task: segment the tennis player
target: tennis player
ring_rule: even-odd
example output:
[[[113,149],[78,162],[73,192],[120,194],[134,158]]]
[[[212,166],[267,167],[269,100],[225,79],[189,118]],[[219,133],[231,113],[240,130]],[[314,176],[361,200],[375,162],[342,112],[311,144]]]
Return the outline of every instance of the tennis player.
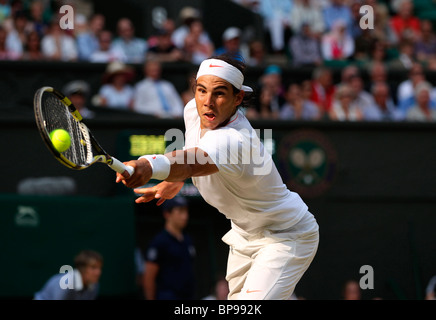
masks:
[[[227,56],[218,56],[202,61],[196,76],[195,97],[184,108],[185,134],[185,149],[171,152],[164,155],[145,155],[136,160],[125,162],[135,168],[135,173],[128,180],[117,173],[116,181],[123,183],[142,196],[135,200],[139,203],[158,199],[157,205],[175,196],[183,186],[184,181],[190,177],[204,199],[231,220],[231,230],[221,239],[230,246],[226,278],[229,283],[229,299],[249,300],[266,299],[289,299],[299,281],[311,263],[316,253],[319,241],[318,224],[299,195],[287,189],[269,153],[265,151],[256,133],[240,108],[246,104],[252,89],[243,85],[245,65]],[[153,187],[141,189],[150,179],[164,180]]]

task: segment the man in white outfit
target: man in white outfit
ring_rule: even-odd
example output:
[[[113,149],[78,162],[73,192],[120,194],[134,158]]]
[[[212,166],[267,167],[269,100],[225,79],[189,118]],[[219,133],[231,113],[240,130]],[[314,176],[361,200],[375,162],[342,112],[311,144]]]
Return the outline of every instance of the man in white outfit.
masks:
[[[162,155],[147,155],[125,163],[135,168],[135,173],[128,179],[117,173],[116,181],[123,183],[141,195],[135,202],[140,203],[158,199],[157,205],[175,196],[183,186],[184,181],[190,177],[204,199],[231,220],[231,229],[222,239],[230,246],[226,278],[229,283],[229,299],[249,300],[260,299],[289,299],[297,284],[315,256],[319,242],[318,224],[299,195],[287,189],[269,153],[265,151],[255,131],[239,108],[247,103],[247,99],[252,89],[243,85],[245,64],[226,56],[219,56],[202,62],[197,73],[194,99],[189,102],[184,109],[185,133],[185,145],[183,150],[178,150]],[[164,180],[154,187],[142,188],[150,179]]]

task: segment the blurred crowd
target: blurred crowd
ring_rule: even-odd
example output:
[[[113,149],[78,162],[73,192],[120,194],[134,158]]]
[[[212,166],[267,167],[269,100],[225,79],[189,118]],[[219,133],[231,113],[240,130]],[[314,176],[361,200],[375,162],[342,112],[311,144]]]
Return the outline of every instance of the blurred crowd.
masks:
[[[245,61],[249,67],[263,68],[264,72],[258,81],[256,102],[253,108],[245,110],[250,119],[332,120],[339,121],[436,121],[436,90],[426,77],[427,72],[436,71],[436,38],[433,19],[429,13],[436,12],[436,4],[431,0],[410,1],[406,0],[231,0],[262,16],[264,31],[262,38],[236,26],[224,24],[220,45],[216,45],[205,28],[202,14],[198,9],[186,6],[181,10],[177,19],[165,19],[148,38],[138,37],[133,22],[127,17],[117,18],[116,30],[112,32],[107,27],[105,16],[90,10],[80,10],[79,4],[87,1],[47,0],[0,0],[0,60],[52,61],[106,63],[107,69],[100,91],[91,93],[84,83],[69,86],[82,88],[79,92],[86,93],[93,105],[117,108],[168,118],[182,116],[184,103],[193,97],[192,91],[178,92],[172,83],[161,78],[162,65],[169,62],[183,62],[197,65],[204,59],[216,54],[229,53]],[[74,29],[60,29],[61,14],[58,9],[65,4],[75,6]],[[290,68],[310,68],[312,77],[303,81],[293,81],[286,71]],[[402,71],[408,76],[403,82],[394,85],[389,80],[390,70]],[[137,78],[129,64],[143,64],[144,79],[134,82]],[[333,70],[338,67],[342,68],[340,81],[334,81]],[[372,12],[361,10],[362,6],[371,6]],[[421,18],[423,9],[427,15]]]

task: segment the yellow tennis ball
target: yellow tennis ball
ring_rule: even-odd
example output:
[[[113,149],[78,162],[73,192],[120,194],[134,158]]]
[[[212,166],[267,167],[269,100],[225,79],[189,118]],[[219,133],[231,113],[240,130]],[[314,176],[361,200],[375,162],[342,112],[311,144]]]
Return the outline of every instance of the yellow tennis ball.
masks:
[[[71,142],[71,138],[69,134],[66,130],[62,129],[56,129],[50,132],[50,138],[54,147],[55,147],[58,152],[64,152],[70,148]]]

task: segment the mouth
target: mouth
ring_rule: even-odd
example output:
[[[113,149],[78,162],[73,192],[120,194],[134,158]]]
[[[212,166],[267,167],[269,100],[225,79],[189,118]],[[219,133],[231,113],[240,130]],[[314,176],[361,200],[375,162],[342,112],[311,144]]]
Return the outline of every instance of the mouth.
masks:
[[[204,113],[204,117],[207,119],[205,120],[212,121],[216,119],[216,115],[215,114],[211,112],[206,112],[208,113]]]

